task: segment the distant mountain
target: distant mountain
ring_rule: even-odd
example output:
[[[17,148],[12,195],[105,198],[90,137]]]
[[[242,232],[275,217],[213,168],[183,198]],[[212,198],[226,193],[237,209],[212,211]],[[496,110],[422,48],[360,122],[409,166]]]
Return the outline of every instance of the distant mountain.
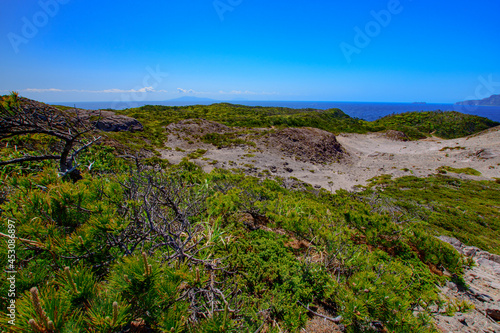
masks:
[[[500,95],[493,95],[489,97],[479,100],[471,100],[460,102],[454,103],[457,105],[469,105],[488,106],[500,106]]]
[[[191,96],[185,96],[181,97],[168,100],[166,101],[171,102],[212,102],[216,102],[218,101],[213,99],[207,98],[203,98]]]

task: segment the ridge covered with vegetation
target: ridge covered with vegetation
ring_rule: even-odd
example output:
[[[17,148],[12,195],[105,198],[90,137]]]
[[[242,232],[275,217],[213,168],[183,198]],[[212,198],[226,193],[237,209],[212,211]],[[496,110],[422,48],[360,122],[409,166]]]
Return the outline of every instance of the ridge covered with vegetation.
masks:
[[[30,161],[2,166],[0,170],[0,235],[8,235],[8,220],[16,225],[16,325],[9,324],[6,314],[10,284],[4,271],[0,284],[1,327],[9,332],[299,332],[312,317],[320,314],[349,332],[436,332],[432,316],[466,310],[469,305],[441,299],[437,286],[450,279],[462,285],[463,268],[469,264],[449,245],[438,240],[435,235],[452,235],[469,244],[498,253],[500,185],[496,182],[462,180],[439,175],[423,179],[408,177],[392,180],[387,177],[374,178],[369,186],[357,194],[342,190],[332,193],[303,184],[299,189],[287,189],[282,179],[260,179],[237,172],[217,169],[208,174],[188,160],[172,167],[158,161],[122,158],[111,145],[97,142],[77,155],[82,177],[75,181],[61,174],[56,160]],[[176,108],[151,106],[121,111],[141,121],[145,129],[142,133],[113,133],[109,140],[130,136],[156,138],[152,143],[161,143],[163,126],[181,119],[206,118],[232,126],[328,126],[331,130],[352,123],[352,130],[368,130],[368,122],[350,118],[340,111],[269,109],[265,115],[257,108],[218,104],[210,106]],[[5,160],[28,154],[34,156],[56,144],[52,138],[41,133],[3,137],[0,141],[0,159]],[[0,247],[0,258],[5,267],[9,261],[7,247]],[[93,140],[92,132],[86,140]]]
[[[138,119],[146,128],[145,132],[133,134],[147,139],[151,143],[162,146],[163,142],[164,126],[185,119],[201,118],[221,123],[228,126],[251,127],[312,127],[322,129],[335,134],[344,133],[356,133],[379,132],[391,130],[403,131],[409,139],[414,140],[421,139],[433,135],[448,139],[461,137],[477,133],[500,124],[486,118],[473,115],[464,114],[453,111],[411,112],[388,116],[372,122],[350,117],[339,109],[318,110],[314,109],[295,109],[280,107],[257,107],[222,103],[209,105],[179,106],[157,106],[152,105],[116,111],[117,112]]]
[[[410,112],[387,116],[375,121],[374,126],[379,126],[385,129],[390,129],[402,131],[412,138],[421,139],[427,136],[432,135],[445,139],[452,139],[466,136],[483,131],[500,124],[487,118],[465,114],[454,111],[427,111],[425,112]]]

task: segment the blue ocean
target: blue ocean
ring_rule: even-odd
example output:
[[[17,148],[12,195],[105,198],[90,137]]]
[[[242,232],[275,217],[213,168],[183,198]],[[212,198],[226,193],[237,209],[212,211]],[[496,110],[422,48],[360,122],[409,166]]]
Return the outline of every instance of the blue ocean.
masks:
[[[388,115],[412,111],[432,111],[436,110],[449,111],[454,111],[481,116],[500,122],[500,106],[468,106],[449,104],[431,104],[409,103],[382,103],[360,102],[311,102],[305,101],[301,102],[293,101],[232,101],[228,103],[252,106],[284,107],[300,109],[305,108],[323,109],[338,108],[350,116],[370,121],[375,120]],[[146,105],[156,105],[175,106],[194,105],[198,104],[205,105],[209,105],[218,102],[197,102],[149,101],[141,102],[88,102],[66,103],[52,103],[60,105],[73,106],[84,109],[107,109],[105,108],[120,109],[138,107]]]

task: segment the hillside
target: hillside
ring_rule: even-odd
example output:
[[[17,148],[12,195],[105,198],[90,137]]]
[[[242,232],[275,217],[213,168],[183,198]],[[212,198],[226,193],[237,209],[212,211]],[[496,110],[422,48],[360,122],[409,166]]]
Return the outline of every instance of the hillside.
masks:
[[[470,135],[500,124],[485,118],[454,112],[435,111],[431,112],[411,112],[385,117],[373,122],[369,122],[359,119],[350,117],[339,109],[318,110],[314,109],[294,109],[279,107],[255,107],[225,103],[208,105],[199,105],[179,107],[157,106],[149,105],[144,107],[121,110],[115,112],[138,119],[145,126],[146,130],[131,137],[127,136],[127,141],[133,140],[139,146],[144,139],[160,148],[163,144],[163,128],[172,123],[187,119],[205,119],[233,127],[264,128],[309,127],[321,129],[335,134],[344,133],[352,133],[385,132],[392,130],[403,131],[406,137],[411,140],[421,139],[433,135],[450,139]]]
[[[496,127],[480,133],[479,129],[494,124],[486,120],[439,112],[402,115],[406,135],[395,131],[396,116],[371,123],[349,117],[339,110],[299,110],[218,104],[209,106],[175,107],[152,106],[115,112],[137,127],[117,128],[97,127],[101,120],[93,113],[83,120],[95,127],[83,135],[82,144],[100,140],[82,150],[76,161],[82,177],[76,180],[61,175],[57,160],[36,160],[0,166],[0,236],[7,239],[15,233],[16,259],[9,258],[8,246],[0,249],[1,262],[16,270],[16,325],[8,324],[7,310],[10,272],[3,271],[0,328],[14,332],[363,332],[438,332],[444,326],[454,330],[491,328],[492,333],[500,328],[493,320],[500,291],[486,273],[500,268],[500,183],[495,178],[500,168],[500,132]],[[24,99],[21,107],[6,99],[0,109],[0,162],[25,156],[38,156],[60,148],[59,140],[48,133],[22,133],[12,136],[5,125],[23,108],[48,108]],[[431,138],[417,141],[415,133],[426,136],[441,130],[433,125],[443,123],[442,135],[477,134],[450,140]],[[66,111],[71,120],[76,111],[51,109],[54,113]],[[467,119],[478,123],[465,127]],[[456,127],[448,125],[461,118]]]
[[[379,127],[383,129],[389,129],[401,131],[412,138],[422,139],[428,136],[433,135],[445,139],[452,139],[474,134],[492,127],[500,125],[500,123],[478,116],[465,114],[454,111],[434,111],[432,112],[412,112],[393,115],[384,117],[373,122],[374,128]]]
[[[492,95],[492,96],[479,100],[469,100],[461,102],[457,102],[456,105],[471,105],[490,106],[500,106],[500,95]]]
[[[150,105],[136,108],[117,111],[137,119],[144,123],[149,123],[152,125],[161,125],[165,126],[171,123],[184,119],[192,119],[196,118],[205,119],[222,123],[228,126],[249,127],[315,127],[335,133],[345,130],[366,132],[368,130],[363,126],[366,122],[361,120],[352,118],[347,115],[338,109],[323,110],[309,109],[295,109],[280,107],[256,107],[225,103],[220,103],[209,105],[200,105],[176,107],[162,106],[154,106]]]

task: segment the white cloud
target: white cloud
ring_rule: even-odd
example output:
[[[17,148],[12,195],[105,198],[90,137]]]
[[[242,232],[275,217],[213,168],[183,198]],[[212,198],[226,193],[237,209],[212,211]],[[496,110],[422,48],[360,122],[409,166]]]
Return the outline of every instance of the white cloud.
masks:
[[[152,87],[142,87],[144,88],[126,90],[118,89],[111,89],[99,91],[88,91],[86,92],[103,93],[140,93],[151,92],[155,92],[155,89]]]
[[[44,92],[61,92],[64,90],[52,88],[47,89],[29,88],[28,89],[24,89],[24,91],[29,92],[43,93]]]
[[[207,92],[196,91],[192,89],[189,89],[177,88],[178,93],[185,94],[209,94],[211,93]]]
[[[180,93],[186,93],[184,94],[189,93],[187,94],[192,93],[194,94],[196,92],[192,89],[188,89],[190,90],[179,88],[177,88],[177,91]]]
[[[166,90],[156,90],[150,86],[149,87],[145,87],[134,89],[116,89],[94,90],[87,90],[67,89],[45,88],[39,89],[41,88],[29,88],[21,91],[36,93],[55,92],[67,92],[90,93],[152,93],[157,92],[166,93]]]
[[[219,94],[232,95],[276,95],[279,93],[275,92],[255,92],[247,90],[245,91],[237,90],[229,91],[231,92],[226,92],[221,90],[220,92],[219,90]]]

